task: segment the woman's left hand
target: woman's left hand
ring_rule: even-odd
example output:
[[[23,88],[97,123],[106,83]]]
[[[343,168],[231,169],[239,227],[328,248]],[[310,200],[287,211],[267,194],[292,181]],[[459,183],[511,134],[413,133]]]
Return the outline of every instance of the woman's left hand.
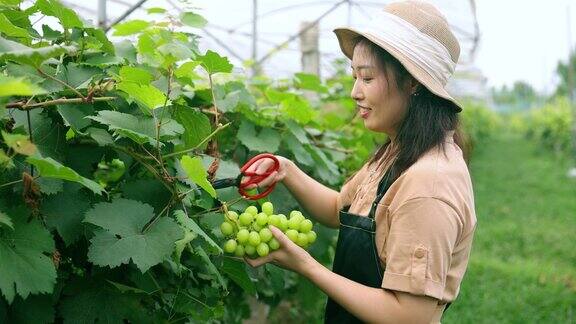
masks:
[[[270,224],[269,228],[274,236],[280,244],[280,248],[272,252],[266,256],[255,259],[250,259],[245,257],[246,262],[253,267],[257,267],[269,262],[289,270],[291,270],[302,274],[303,271],[309,269],[309,266],[315,262],[314,258],[305,250],[293,242],[279,229],[271,225]]]

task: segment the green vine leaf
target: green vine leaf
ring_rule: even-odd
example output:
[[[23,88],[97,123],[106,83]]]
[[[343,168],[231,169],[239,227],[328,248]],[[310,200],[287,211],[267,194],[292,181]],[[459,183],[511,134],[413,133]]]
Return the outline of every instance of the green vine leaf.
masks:
[[[63,165],[54,159],[48,157],[44,158],[32,157],[28,157],[25,161],[35,166],[42,177],[53,178],[76,182],[81,184],[100,196],[105,191],[99,184],[91,180],[81,176],[72,169]]]
[[[54,45],[37,48],[31,48],[15,42],[0,37],[0,62],[11,60],[19,63],[36,67],[39,67],[46,59],[58,56],[64,53],[70,54],[76,51],[76,48],[71,46]]]
[[[182,136],[184,141],[183,147],[179,147],[178,150],[183,150],[193,148],[202,142],[205,138],[209,136],[212,130],[211,124],[209,118],[204,114],[190,107],[177,107],[174,114],[174,118],[184,127],[185,131]],[[205,149],[208,143],[206,142],[198,149]]]
[[[64,28],[83,28],[84,24],[83,23],[73,10],[69,9],[64,6],[57,0],[37,0],[35,6],[45,15],[54,17],[58,18],[60,22]]]
[[[171,101],[167,99],[164,93],[157,88],[150,84],[140,84],[132,82],[121,82],[117,84],[117,89],[123,91],[129,95],[129,98],[135,101],[139,104],[146,108],[145,112],[149,113],[153,110],[162,107],[166,104],[167,105],[171,104]]]
[[[24,29],[14,25],[4,14],[0,13],[0,32],[1,32],[8,36],[12,37],[29,38],[31,37],[29,33]]]
[[[0,97],[19,96],[28,96],[42,94],[46,93],[46,90],[43,89],[35,84],[30,82],[24,78],[19,78],[8,76],[0,75]]]
[[[205,18],[198,14],[191,12],[186,12],[182,14],[180,18],[183,23],[191,27],[198,28],[202,28],[206,26],[207,25],[207,21]]]
[[[191,181],[203,189],[213,197],[216,198],[217,194],[215,190],[207,179],[207,173],[202,164],[202,160],[198,157],[193,158],[187,155],[185,155],[181,158],[180,163],[183,169]]]
[[[129,138],[139,144],[142,144],[147,142],[154,146],[156,145],[156,126],[153,118],[146,116],[139,116],[113,111],[106,110],[98,112],[98,116],[90,116],[89,118],[103,124],[107,125],[110,131],[112,131],[119,137]],[[172,119],[164,118],[160,130],[160,139],[170,139],[182,134],[185,130],[181,125]],[[163,146],[162,141],[159,145]]]
[[[14,230],[13,224],[10,217],[4,213],[2,212],[0,212],[0,224],[4,224],[3,225],[8,227]]]
[[[115,31],[113,34],[115,36],[123,36],[132,35],[140,32],[151,26],[150,22],[142,20],[133,20],[118,24],[113,27]]]
[[[256,288],[254,284],[251,280],[246,271],[246,266],[244,262],[240,262],[227,259],[223,259],[223,262],[220,268],[226,274],[245,291],[251,295],[256,295]]]
[[[197,234],[201,236],[212,248],[220,253],[224,253],[221,248],[194,220],[189,217],[181,210],[174,211],[174,216],[179,224],[187,230]]]
[[[20,134],[12,134],[1,131],[1,133],[6,145],[11,148],[16,152],[20,154],[27,155],[33,155],[37,149],[35,145],[30,141],[28,136]]]
[[[254,126],[254,125],[244,120],[242,120],[237,136],[240,141],[247,147],[251,150],[261,152],[268,152],[272,153],[276,152],[279,148],[280,142],[280,136],[277,131],[270,128],[264,128],[258,135]]]
[[[217,53],[210,50],[208,50],[205,55],[201,56],[197,56],[197,60],[201,62],[202,67],[210,74],[219,73],[217,72],[229,73],[232,71],[233,65],[229,62],[227,58],[221,56]]]
[[[137,201],[120,198],[114,200],[110,203],[99,203],[86,213],[86,217],[84,221],[99,226],[100,230],[95,231],[95,236],[91,239],[88,254],[89,260],[94,264],[113,268],[133,261],[142,273],[146,272],[149,268],[161,262],[173,252],[175,241],[183,237],[183,233],[179,226],[166,216],[158,218],[144,231],[145,226],[155,217],[153,208],[149,205]]]
[[[295,82],[297,87],[301,89],[313,91],[319,93],[328,93],[328,89],[323,85],[319,77],[316,75],[304,73],[295,73]]]
[[[50,257],[45,255],[45,253],[51,254],[54,250],[54,242],[49,231],[42,226],[37,220],[27,223],[28,213],[22,209],[10,212],[13,216],[13,223],[14,231],[0,231],[0,277],[0,291],[10,304],[17,293],[25,299],[29,294],[51,293],[56,280],[56,271]]]

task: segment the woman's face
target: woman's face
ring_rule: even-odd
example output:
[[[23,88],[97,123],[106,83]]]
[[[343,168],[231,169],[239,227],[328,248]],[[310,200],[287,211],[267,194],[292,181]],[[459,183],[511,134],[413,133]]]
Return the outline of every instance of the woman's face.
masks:
[[[384,68],[380,66],[367,47],[361,43],[354,48],[352,63],[352,73],[355,80],[351,95],[358,107],[359,114],[364,120],[365,127],[376,132],[383,132],[394,139],[397,130],[405,116],[407,111],[408,95],[405,95],[410,91],[400,91],[396,85],[396,81],[392,72],[385,73]]]

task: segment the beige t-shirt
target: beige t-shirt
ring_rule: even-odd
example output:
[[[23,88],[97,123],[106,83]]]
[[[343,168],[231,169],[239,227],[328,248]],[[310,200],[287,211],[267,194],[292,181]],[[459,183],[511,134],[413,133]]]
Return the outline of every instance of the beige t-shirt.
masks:
[[[456,297],[468,263],[476,222],[473,193],[471,179],[460,148],[454,143],[452,131],[445,139],[445,153],[439,148],[435,148],[426,153],[400,176],[390,187],[378,205],[375,216],[376,224],[376,245],[381,262],[385,267],[382,288],[433,297],[439,300],[439,305],[453,301]],[[367,216],[376,197],[378,184],[383,175],[382,170],[372,170],[366,164],[352,179],[343,186],[339,196],[339,207],[350,205],[350,213]]]

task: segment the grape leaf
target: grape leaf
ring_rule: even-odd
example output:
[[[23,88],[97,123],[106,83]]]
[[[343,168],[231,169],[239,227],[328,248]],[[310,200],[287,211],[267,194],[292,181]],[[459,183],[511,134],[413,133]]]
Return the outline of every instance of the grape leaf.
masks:
[[[2,212],[0,212],[0,224],[2,224],[5,226],[9,227],[13,230],[14,229],[13,224],[10,217],[4,213]]]
[[[234,261],[229,259],[223,259],[222,265],[220,267],[221,271],[225,273],[246,292],[251,295],[256,295],[256,289],[253,282],[251,280],[246,271],[246,264],[243,262]]]
[[[37,0],[35,6],[45,15],[54,17],[58,18],[60,22],[64,28],[82,28],[85,26],[80,19],[73,10],[69,9],[62,5],[59,1],[55,0]]]
[[[207,173],[202,164],[202,160],[198,157],[193,158],[187,155],[185,155],[181,158],[180,162],[183,169],[191,181],[192,181],[203,189],[207,192],[213,197],[216,197],[217,195],[215,190],[207,179]]]
[[[118,24],[113,26],[114,31],[113,36],[125,36],[135,34],[140,32],[149,27],[151,23],[146,21],[136,19],[138,20],[133,20]]]
[[[84,117],[92,115],[94,111],[94,105],[76,104],[67,104],[65,105],[58,105],[57,110],[67,124],[73,128],[76,132],[80,132],[83,129],[91,125],[91,121]]]
[[[11,60],[23,64],[39,67],[43,61],[49,58],[61,55],[63,53],[73,53],[76,49],[71,46],[54,45],[36,48],[31,48],[9,40],[0,37],[0,62]]]
[[[301,124],[307,124],[315,117],[316,113],[310,106],[309,102],[297,97],[289,99],[285,100],[280,104],[280,108],[283,113],[287,116],[291,118]]]
[[[12,23],[4,14],[0,13],[0,32],[4,33],[5,35],[13,37],[30,38],[30,34],[24,29],[14,25]]]
[[[200,256],[209,272],[216,276],[220,285],[225,289],[223,290],[227,290],[227,286],[222,276],[216,267],[212,262],[212,261],[209,256],[200,245],[195,248],[196,253]]]
[[[166,12],[166,9],[159,7],[152,7],[147,9],[148,14],[161,14]]]
[[[245,146],[254,151],[275,153],[278,149],[280,144],[280,136],[277,131],[269,128],[266,128],[259,133],[261,134],[257,134],[253,124],[247,121],[242,120],[240,127],[237,134],[237,137]]]
[[[296,86],[301,89],[309,90],[314,91],[318,93],[328,93],[328,89],[323,85],[322,85],[321,81],[317,75],[304,73],[296,73],[295,76]]]
[[[150,84],[153,79],[153,75],[147,71],[143,69],[127,66],[123,66],[119,71],[121,82],[130,82],[142,85]]]
[[[114,200],[110,203],[99,203],[86,213],[85,221],[103,228],[96,231],[94,237],[90,240],[91,244],[88,253],[89,260],[94,264],[113,268],[128,263],[131,259],[142,273],[146,272],[149,268],[163,261],[174,249],[174,242],[182,237],[183,233],[179,226],[167,217],[160,217],[144,231],[144,227],[155,217],[153,209],[150,205],[131,200],[121,198]]]
[[[205,18],[198,14],[190,12],[183,12],[180,18],[183,23],[188,26],[198,28],[202,28],[206,26],[207,22]]]
[[[197,56],[197,60],[201,61],[201,64],[206,70],[209,74],[212,74],[220,72],[228,73],[232,71],[233,65],[229,62],[227,58],[221,56],[215,52],[208,50],[206,54],[202,56]]]
[[[168,105],[171,103],[166,97],[164,93],[157,88],[150,84],[143,85],[131,82],[121,82],[117,84],[117,89],[123,91],[128,94],[130,98],[146,108],[148,112],[157,108],[163,107],[165,104]]]
[[[42,94],[46,93],[46,91],[37,85],[30,82],[24,78],[17,78],[9,76],[0,75],[0,97],[19,96],[28,96]]]
[[[32,295],[25,299],[18,297],[17,296],[9,307],[5,318],[3,318],[1,309],[3,301],[0,298],[0,323],[24,324],[29,323],[47,324],[54,323],[55,312],[53,296],[45,294],[39,295]]]
[[[27,155],[33,155],[37,150],[35,145],[30,141],[28,136],[20,134],[12,134],[1,131],[1,133],[6,145],[11,148],[16,152],[20,154]]]
[[[203,237],[209,245],[220,253],[224,253],[223,252],[219,245],[215,242],[213,240],[194,220],[189,217],[181,210],[174,211],[174,216],[179,224],[186,229],[191,231]]]
[[[64,318],[64,323],[122,323],[126,322],[133,323],[149,323],[154,320],[146,318],[147,314],[137,295],[129,292],[122,293],[115,288],[111,286],[108,282],[98,278],[84,278],[82,279],[75,279],[65,286],[61,300],[60,311]]]
[[[72,169],[61,164],[57,161],[51,158],[28,157],[26,161],[36,167],[41,176],[51,178],[61,179],[80,183],[100,196],[105,190],[97,183],[92,180],[82,177]]]
[[[55,228],[62,238],[67,246],[73,243],[79,239],[83,233],[84,227],[83,221],[85,212],[90,208],[89,198],[83,193],[78,191],[78,185],[73,183],[66,183],[63,191],[55,195],[45,198],[42,204],[41,209],[42,213],[45,217],[47,225],[51,228]]]
[[[296,137],[291,134],[287,133],[283,136],[283,140],[287,147],[293,154],[297,161],[305,165],[310,166],[314,166],[314,161],[311,155],[298,140]]]
[[[185,130],[182,137],[184,141],[184,147],[180,148],[182,150],[196,147],[200,142],[210,135],[211,131],[211,124],[209,118],[204,114],[192,108],[180,106],[175,109],[174,118],[183,126]],[[205,149],[208,143],[206,141],[199,149]]]
[[[0,277],[0,291],[10,304],[17,294],[26,299],[29,294],[46,293],[51,293],[56,281],[56,272],[52,259],[44,254],[51,254],[55,247],[50,233],[36,220],[27,223],[28,213],[22,209],[9,211],[8,214],[12,214],[14,231],[0,231]]]
[[[154,146],[156,145],[156,126],[153,118],[146,116],[139,116],[107,110],[98,111],[98,116],[90,116],[89,118],[103,124],[108,125],[109,130],[114,131],[117,136],[129,138],[138,143],[142,144],[147,142]],[[160,130],[160,139],[168,139],[173,138],[184,132],[184,128],[174,120],[168,118],[164,118]]]

